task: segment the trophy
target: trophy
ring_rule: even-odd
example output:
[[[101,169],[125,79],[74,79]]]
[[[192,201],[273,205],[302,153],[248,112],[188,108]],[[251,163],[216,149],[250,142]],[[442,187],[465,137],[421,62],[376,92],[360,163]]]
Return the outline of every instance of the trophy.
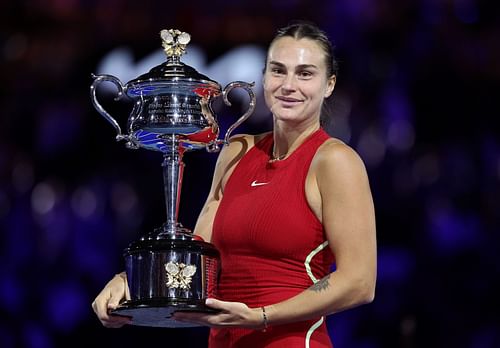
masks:
[[[239,81],[231,82],[223,90],[220,84],[199,73],[193,68],[179,61],[191,39],[188,33],[173,29],[160,31],[162,45],[167,56],[167,61],[153,68],[148,72],[123,85],[119,79],[111,75],[91,75],[94,79],[90,89],[92,103],[99,113],[116,128],[116,141],[125,141],[128,148],[160,151],[163,155],[163,170],[167,220],[163,225],[132,242],[124,251],[127,278],[131,299],[123,302],[112,314],[132,317],[131,325],[166,327],[184,327],[198,325],[178,322],[171,318],[174,311],[189,311],[208,312],[215,311],[205,305],[205,299],[216,294],[220,255],[215,246],[196,237],[178,221],[178,211],[184,166],[183,157],[185,152],[204,148],[209,152],[216,152],[226,143],[233,130],[248,118],[255,108],[255,96],[252,90],[253,84]],[[250,96],[250,102],[247,110],[226,132],[223,140],[219,139],[219,126],[211,105],[213,100],[222,95],[224,103],[229,106],[228,93],[235,88],[244,88]],[[123,134],[117,121],[98,102],[96,92],[97,86],[104,81],[114,84],[117,89],[116,101],[125,95],[133,100],[134,104],[127,123],[128,134]]]

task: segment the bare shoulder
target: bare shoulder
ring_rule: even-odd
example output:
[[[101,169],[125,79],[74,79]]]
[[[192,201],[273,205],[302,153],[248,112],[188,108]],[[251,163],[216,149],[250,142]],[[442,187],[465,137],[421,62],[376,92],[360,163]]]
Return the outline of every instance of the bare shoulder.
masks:
[[[313,163],[316,175],[326,174],[330,176],[333,175],[338,176],[344,174],[357,174],[362,176],[366,176],[366,170],[362,159],[354,149],[340,140],[335,138],[331,138],[321,145],[314,158]]]
[[[258,135],[244,134],[238,134],[230,137],[229,142],[225,147],[224,145],[221,155],[224,153],[224,156],[231,158],[238,156],[238,154],[244,154],[254,146],[258,142],[270,132],[259,134]]]
[[[228,144],[224,145],[219,156],[217,165],[224,167],[226,171],[232,167],[259,141],[269,133],[268,131],[267,133],[257,134],[259,135],[243,134],[238,134],[230,137]]]
[[[330,164],[334,164],[340,162],[363,162],[358,154],[353,148],[346,144],[342,141],[336,138],[331,138],[321,145],[316,154],[315,159],[317,159],[322,163],[326,165]]]
[[[272,132],[263,132],[265,133],[255,134],[237,134],[233,136],[230,137],[229,142],[230,144],[235,143],[242,142],[246,142],[253,145],[258,142],[266,136]]]

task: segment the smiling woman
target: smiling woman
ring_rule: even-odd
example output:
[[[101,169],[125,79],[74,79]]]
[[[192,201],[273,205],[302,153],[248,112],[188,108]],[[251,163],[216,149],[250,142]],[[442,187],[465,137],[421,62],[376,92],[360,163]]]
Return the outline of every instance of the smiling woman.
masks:
[[[335,84],[336,75],[326,76],[326,66],[320,46],[316,42],[306,38],[298,39],[291,37],[284,37],[274,41],[269,50],[268,61],[264,77],[264,88],[266,103],[274,114],[274,130],[285,128],[290,124],[301,131],[317,125],[320,115],[323,100],[332,94]]]
[[[337,68],[330,43],[323,32],[310,23],[297,22],[281,30],[269,46],[263,82],[266,104],[273,114],[273,132],[257,135],[235,135],[219,155],[210,192],[196,224],[195,234],[216,246],[221,254],[221,270],[216,297],[206,300],[206,305],[219,311],[215,314],[178,312],[173,315],[176,320],[193,322],[211,327],[209,347],[332,347],[323,317],[373,300],[376,275],[376,246],[374,209],[366,171],[360,157],[340,140],[331,137],[319,126],[323,101],[331,95],[335,87]],[[127,294],[127,280],[123,273],[109,282],[93,303],[96,314],[105,326],[118,327],[128,323],[127,319],[108,316],[108,310],[115,307]],[[335,262],[335,272],[329,271]]]

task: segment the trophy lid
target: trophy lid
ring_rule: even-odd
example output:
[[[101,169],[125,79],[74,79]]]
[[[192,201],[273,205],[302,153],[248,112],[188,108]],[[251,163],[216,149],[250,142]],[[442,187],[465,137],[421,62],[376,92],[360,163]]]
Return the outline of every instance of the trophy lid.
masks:
[[[222,89],[219,83],[200,73],[192,67],[181,62],[180,57],[185,53],[186,47],[190,40],[190,34],[174,29],[167,30],[165,29],[160,32],[162,40],[162,45],[167,56],[167,61],[159,65],[154,67],[148,72],[132,80],[127,83],[127,94],[132,97],[142,95],[152,95],[174,91],[177,93],[183,90],[188,93],[201,88],[206,91],[205,93],[211,95],[218,95]]]

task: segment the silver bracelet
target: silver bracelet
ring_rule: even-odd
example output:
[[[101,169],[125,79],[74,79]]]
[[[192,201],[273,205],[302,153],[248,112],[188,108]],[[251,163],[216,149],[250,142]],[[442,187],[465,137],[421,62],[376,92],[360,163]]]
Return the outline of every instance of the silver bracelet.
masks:
[[[268,319],[266,313],[265,308],[264,306],[260,307],[262,308],[262,313],[264,328],[261,330],[264,332],[266,332],[268,327]]]

